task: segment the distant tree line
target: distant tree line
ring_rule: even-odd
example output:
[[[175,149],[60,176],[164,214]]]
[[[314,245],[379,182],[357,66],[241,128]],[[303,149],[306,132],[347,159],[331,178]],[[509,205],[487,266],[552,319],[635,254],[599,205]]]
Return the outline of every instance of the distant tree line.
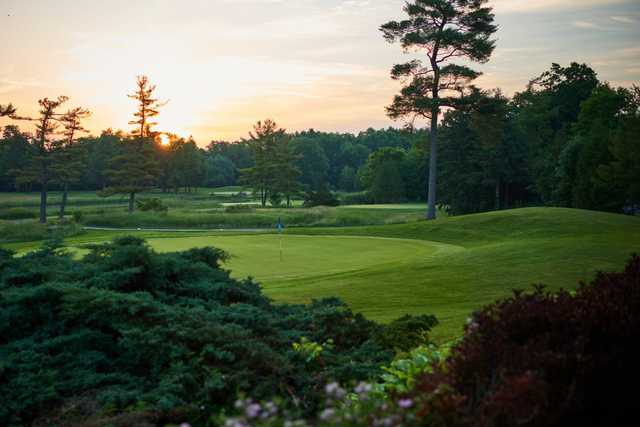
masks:
[[[155,133],[153,119],[162,104],[152,96],[154,87],[144,78],[139,78],[137,92],[132,95],[139,107],[130,134],[109,129],[97,136],[87,136],[81,122],[91,113],[79,107],[59,112],[67,97],[41,100],[34,133],[22,132],[16,124],[5,125],[0,140],[0,191],[42,191],[43,208],[40,213],[46,218],[46,191],[91,190],[106,196],[117,194],[129,195],[130,211],[135,208],[135,194],[155,188],[165,191],[194,191],[199,187],[242,185],[253,189],[263,205],[290,205],[293,197],[315,198],[318,204],[332,204],[335,200],[331,192],[345,192],[344,201],[356,203],[387,203],[425,200],[430,159],[430,132],[419,128],[368,130],[356,134],[320,132],[313,130],[289,133],[270,120],[256,123],[248,139],[233,142],[215,141],[201,149],[193,139]],[[446,109],[439,127],[438,204],[457,214],[534,205],[562,206],[619,212],[640,210],[640,88],[617,88],[599,80],[594,70],[583,64],[571,63],[567,68],[556,64],[530,82],[526,89],[509,99],[498,90],[473,92],[464,108]],[[1,107],[4,115],[22,120],[11,105]],[[59,214],[64,218],[65,196]]]

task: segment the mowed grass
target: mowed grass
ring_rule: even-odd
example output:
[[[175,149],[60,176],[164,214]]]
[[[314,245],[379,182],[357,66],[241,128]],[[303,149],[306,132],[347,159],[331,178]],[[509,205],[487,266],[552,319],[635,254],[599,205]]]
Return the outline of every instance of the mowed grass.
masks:
[[[149,239],[148,243],[157,250],[163,252],[180,251],[194,247],[214,246],[224,249],[232,256],[227,266],[237,278],[253,276],[268,290],[290,281],[306,280],[319,275],[323,277],[359,272],[384,265],[396,266],[400,263],[408,263],[429,257],[440,251],[446,251],[451,246],[430,242],[370,237],[332,236],[311,236],[265,234],[259,235],[189,237],[191,238],[178,237]],[[282,258],[279,252],[282,246]]]
[[[234,256],[228,265],[235,277],[252,276],[261,283],[269,296],[280,302],[303,303],[315,298],[336,296],[346,301],[353,309],[375,320],[386,322],[405,314],[435,313],[441,323],[433,333],[440,342],[458,337],[466,320],[473,311],[511,293],[512,289],[530,289],[531,285],[541,283],[552,289],[576,287],[579,280],[591,280],[598,270],[620,270],[632,252],[640,252],[640,218],[589,211],[552,208],[528,208],[394,225],[360,227],[288,229],[283,237],[283,261],[279,254],[280,235],[274,234],[166,233],[134,233],[149,239],[149,243],[159,251],[174,251],[212,245],[226,250]],[[75,246],[108,239],[123,232],[90,232],[68,240],[67,244]],[[36,244],[14,244],[13,249],[28,250]]]

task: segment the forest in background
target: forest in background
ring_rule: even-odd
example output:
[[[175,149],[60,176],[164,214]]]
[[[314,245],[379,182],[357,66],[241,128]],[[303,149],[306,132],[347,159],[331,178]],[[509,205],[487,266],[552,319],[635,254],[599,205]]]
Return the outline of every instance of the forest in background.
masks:
[[[640,133],[640,91],[639,87],[617,88],[599,80],[595,71],[585,64],[573,63],[566,67],[555,64],[546,72],[532,80],[526,89],[510,98],[496,90],[479,93],[471,108],[448,110],[440,127],[439,204],[458,214],[534,205],[561,206],[619,212],[636,213],[640,202],[640,149],[637,137]],[[203,149],[193,140],[170,135],[161,139],[151,133],[147,151],[132,154],[127,148],[135,137],[124,132],[107,129],[98,136],[83,136],[76,130],[74,143],[58,154],[59,167],[54,156],[47,186],[52,189],[95,190],[109,196],[117,186],[125,192],[133,187],[139,192],[158,187],[164,191],[192,191],[199,187],[218,187],[241,184],[263,193],[263,204],[279,205],[285,199],[315,192],[337,191],[355,193],[344,197],[344,203],[384,203],[426,200],[429,132],[421,129],[369,129],[357,134],[324,132],[312,130],[288,133],[270,120],[256,124],[250,138],[237,141],[212,141]],[[37,135],[23,132],[16,123],[4,127],[0,144],[0,191],[32,191],[42,188],[43,177],[37,175],[42,155],[37,152]]]

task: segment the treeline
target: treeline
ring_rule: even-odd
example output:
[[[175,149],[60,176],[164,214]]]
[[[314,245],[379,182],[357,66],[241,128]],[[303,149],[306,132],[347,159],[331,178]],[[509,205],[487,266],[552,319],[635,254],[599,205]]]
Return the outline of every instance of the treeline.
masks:
[[[153,131],[152,119],[162,104],[153,98],[154,87],[143,77],[134,95],[140,107],[132,123],[137,129],[130,134],[108,129],[98,137],[82,136],[81,120],[90,114],[80,107],[60,114],[56,111],[67,99],[41,100],[42,111],[34,134],[24,133],[15,125],[5,126],[0,143],[0,191],[56,189],[95,190],[106,196],[116,193],[129,194],[131,211],[135,208],[135,194],[157,187],[165,191],[191,191],[199,187],[217,187],[241,184],[253,188],[263,205],[289,204],[293,197],[303,197],[311,204],[337,204],[332,191],[354,193],[341,196],[346,203],[383,203],[426,200],[429,165],[429,131],[412,129],[369,129],[358,134],[307,131],[288,133],[270,120],[257,123],[247,139],[233,142],[213,141],[203,150],[195,141]],[[600,80],[588,65],[573,63],[566,67],[556,65],[531,81],[525,90],[508,99],[499,90],[472,92],[463,108],[445,111],[439,130],[438,204],[457,214],[533,205],[549,205],[636,213],[640,204],[640,141],[640,88],[616,88]],[[17,117],[11,106],[6,106],[6,115]],[[60,214],[64,217],[64,202]]]
[[[584,64],[573,63],[566,67],[555,64],[547,71],[532,80],[525,90],[509,98],[498,90],[473,93],[466,108],[447,111],[439,128],[440,145],[438,179],[440,186],[438,203],[457,214],[534,205],[549,205],[622,212],[636,212],[640,203],[640,114],[640,89],[636,86],[629,88],[616,88],[599,80],[594,70]],[[327,186],[333,190],[362,193],[343,197],[347,201],[366,203],[382,203],[425,200],[429,165],[429,132],[422,130],[399,130],[391,128],[377,131],[370,129],[357,135],[318,132],[313,130],[280,136],[287,139],[302,188],[317,190]],[[241,171],[255,166],[254,138],[234,143],[212,142],[207,151],[220,170],[228,170],[227,179],[215,182],[218,186],[236,183]],[[271,170],[279,170],[276,161]]]
[[[599,80],[593,69],[583,64],[572,63],[568,68],[554,64],[551,69],[531,81],[526,90],[509,99],[497,91],[482,95],[470,109],[447,113],[441,126],[440,201],[458,213],[483,211],[532,204],[540,204],[620,212],[624,210],[637,212],[639,202],[640,160],[640,88],[615,88]]]

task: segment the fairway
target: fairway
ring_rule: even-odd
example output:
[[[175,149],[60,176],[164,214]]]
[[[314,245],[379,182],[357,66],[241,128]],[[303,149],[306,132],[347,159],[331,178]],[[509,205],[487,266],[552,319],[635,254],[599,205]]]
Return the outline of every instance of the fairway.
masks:
[[[263,286],[266,294],[278,302],[305,303],[315,298],[340,297],[353,309],[374,320],[387,322],[406,314],[435,314],[441,323],[433,332],[439,341],[458,337],[466,320],[473,311],[511,293],[513,289],[530,289],[532,284],[543,283],[552,289],[575,288],[580,280],[591,280],[598,270],[611,271],[620,269],[632,252],[640,252],[640,218],[582,210],[551,208],[528,208],[440,219],[433,222],[415,222],[406,224],[362,227],[320,227],[299,229],[289,228],[283,235],[249,233],[227,234],[211,231],[181,233],[171,232],[89,231],[82,235],[67,239],[67,246],[79,248],[85,243],[106,241],[118,235],[131,234],[146,238],[151,246],[162,253],[197,247],[214,246],[225,250],[233,256],[226,266],[236,278],[251,276]],[[36,249],[40,242],[27,242],[2,245],[21,252]],[[281,262],[279,248],[282,237],[283,257]]]
[[[591,280],[598,271],[620,270],[631,253],[640,251],[640,218],[581,210],[553,208],[529,208],[440,219],[436,221],[371,227],[290,229],[284,237],[284,260],[279,260],[278,235],[164,238],[151,239],[150,243],[159,250],[181,250],[189,247],[212,245],[228,250],[234,257],[228,265],[236,277],[253,276],[264,285],[266,294],[278,301],[300,303],[323,297],[341,297],[353,310],[379,321],[390,321],[405,314],[435,314],[442,324],[433,331],[440,341],[458,337],[466,320],[473,311],[511,293],[513,289],[530,289],[533,284],[545,284],[549,289],[575,288],[580,280]]]

